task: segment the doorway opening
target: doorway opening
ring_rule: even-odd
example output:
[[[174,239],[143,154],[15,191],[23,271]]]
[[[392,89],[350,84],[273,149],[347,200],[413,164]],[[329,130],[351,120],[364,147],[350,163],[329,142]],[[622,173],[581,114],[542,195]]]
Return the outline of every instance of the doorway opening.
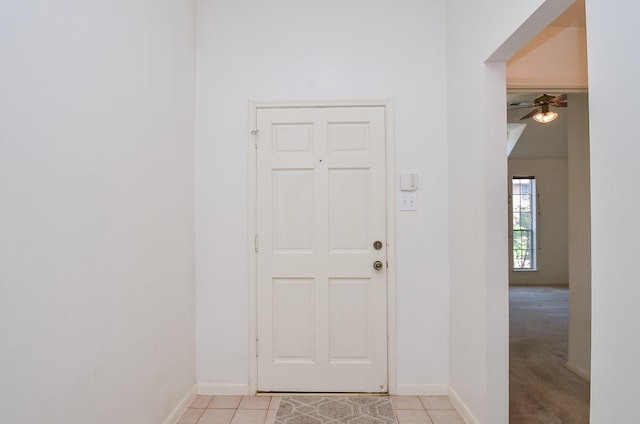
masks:
[[[509,276],[510,306],[510,421],[517,422],[539,423],[557,421],[572,423],[587,422],[589,415],[590,314],[590,216],[588,104],[584,2],[578,1],[559,17],[507,63],[507,108],[510,137],[508,149],[508,174],[510,181],[514,178],[535,177],[537,192],[534,212],[536,232],[533,239],[527,241],[535,266],[528,269],[520,269],[510,266]],[[553,96],[567,95],[567,107],[555,109],[558,118],[548,123],[537,123],[526,114],[537,106],[534,100],[545,94]],[[510,265],[519,254],[515,249],[521,247],[515,235],[521,223],[515,213],[514,192],[510,187]]]

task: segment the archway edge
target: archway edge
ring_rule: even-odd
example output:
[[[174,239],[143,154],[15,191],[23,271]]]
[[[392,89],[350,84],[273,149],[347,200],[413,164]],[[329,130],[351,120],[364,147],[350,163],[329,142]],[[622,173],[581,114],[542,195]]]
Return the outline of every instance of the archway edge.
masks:
[[[538,7],[533,14],[520,25],[515,32],[510,35],[486,60],[489,63],[493,63],[506,62],[524,47],[573,4],[576,0],[547,0]]]
[[[453,0],[447,16],[447,88],[449,197],[450,347],[450,395],[469,423],[508,424],[508,254],[506,220],[507,166],[506,147],[506,61],[569,7],[573,0],[551,0],[523,4],[496,0],[481,5],[465,0]],[[498,16],[508,16],[500,22]],[[523,23],[513,28],[513,22]],[[471,204],[474,213],[468,213]],[[487,21],[495,24],[487,27]]]

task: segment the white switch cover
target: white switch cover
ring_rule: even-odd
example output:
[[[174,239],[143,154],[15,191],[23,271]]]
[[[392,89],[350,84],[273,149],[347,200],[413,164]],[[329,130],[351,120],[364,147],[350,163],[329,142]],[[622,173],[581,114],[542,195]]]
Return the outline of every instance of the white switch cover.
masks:
[[[400,205],[399,206],[399,210],[404,211],[417,211],[417,191],[401,191],[399,198]]]

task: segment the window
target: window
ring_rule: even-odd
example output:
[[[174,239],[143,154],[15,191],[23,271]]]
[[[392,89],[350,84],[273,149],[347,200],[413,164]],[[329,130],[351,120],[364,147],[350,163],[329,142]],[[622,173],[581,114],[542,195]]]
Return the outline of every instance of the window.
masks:
[[[535,177],[513,177],[512,182],[512,255],[513,259],[512,268],[517,271],[536,271],[536,185]]]

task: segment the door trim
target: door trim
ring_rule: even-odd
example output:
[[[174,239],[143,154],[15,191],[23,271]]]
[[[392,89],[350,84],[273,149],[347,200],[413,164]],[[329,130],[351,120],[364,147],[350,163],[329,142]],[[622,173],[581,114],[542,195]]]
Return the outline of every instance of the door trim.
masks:
[[[248,287],[249,331],[249,389],[252,394],[256,393],[258,376],[257,341],[257,256],[255,250],[255,237],[257,229],[257,154],[255,146],[255,136],[251,133],[256,129],[258,109],[285,108],[382,107],[385,113],[386,197],[386,221],[387,243],[387,354],[388,390],[390,394],[397,394],[396,363],[396,318],[395,241],[395,168],[393,126],[393,102],[389,99],[356,100],[269,102],[249,101],[249,123],[247,148],[248,152],[248,215],[247,250],[249,267],[248,272],[249,283]]]

